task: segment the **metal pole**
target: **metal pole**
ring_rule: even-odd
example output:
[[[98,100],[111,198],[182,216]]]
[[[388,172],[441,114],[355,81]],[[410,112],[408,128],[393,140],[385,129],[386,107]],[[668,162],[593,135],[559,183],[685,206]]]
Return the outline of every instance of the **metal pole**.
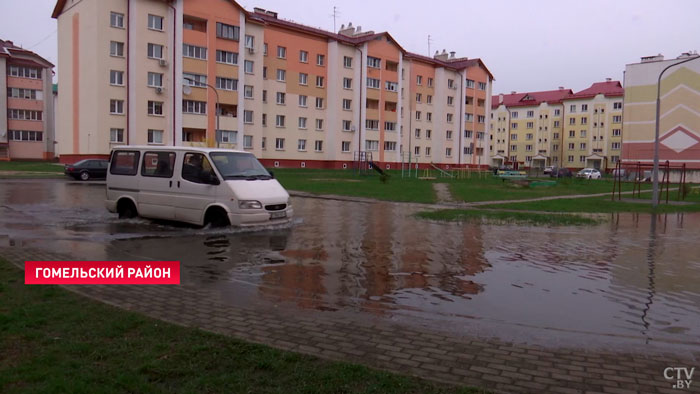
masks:
[[[216,99],[216,105],[215,109],[216,113],[216,129],[215,131],[216,147],[219,148],[219,138],[217,134],[220,132],[220,117],[219,102],[219,98],[217,90],[211,84],[198,82],[190,78],[183,77],[183,79],[193,83],[195,87],[199,84],[203,84],[210,88],[214,91]]]
[[[700,56],[697,56],[672,64],[666,67],[659,75],[657,83],[657,96],[656,105],[655,128],[654,153],[653,161],[652,182],[653,180],[652,199],[652,207],[656,208],[659,203],[659,184],[658,180],[659,164],[659,138],[660,116],[660,100],[661,102],[660,94],[661,80],[664,73],[670,68],[683,63],[698,59]]]

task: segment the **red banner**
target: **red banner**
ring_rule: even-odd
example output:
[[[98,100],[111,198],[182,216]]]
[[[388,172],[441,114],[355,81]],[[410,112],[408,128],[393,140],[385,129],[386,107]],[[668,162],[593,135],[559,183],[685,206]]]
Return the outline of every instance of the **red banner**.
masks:
[[[180,261],[25,261],[25,284],[48,284],[83,285],[106,284],[151,285],[180,285]]]

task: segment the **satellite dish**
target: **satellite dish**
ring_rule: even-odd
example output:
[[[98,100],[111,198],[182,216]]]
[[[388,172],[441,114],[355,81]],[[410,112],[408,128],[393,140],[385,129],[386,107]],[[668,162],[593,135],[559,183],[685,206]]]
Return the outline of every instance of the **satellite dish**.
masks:
[[[183,92],[186,96],[187,95],[191,94],[191,87],[188,85],[183,85]]]

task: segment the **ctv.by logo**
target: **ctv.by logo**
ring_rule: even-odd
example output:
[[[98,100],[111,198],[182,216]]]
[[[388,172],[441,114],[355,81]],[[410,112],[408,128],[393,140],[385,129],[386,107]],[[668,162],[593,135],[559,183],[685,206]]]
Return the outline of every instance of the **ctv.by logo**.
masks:
[[[665,379],[670,380],[674,380],[676,383],[671,387],[674,389],[690,389],[692,381],[692,377],[694,373],[695,367],[691,368],[683,367],[669,367],[664,369],[664,375]]]

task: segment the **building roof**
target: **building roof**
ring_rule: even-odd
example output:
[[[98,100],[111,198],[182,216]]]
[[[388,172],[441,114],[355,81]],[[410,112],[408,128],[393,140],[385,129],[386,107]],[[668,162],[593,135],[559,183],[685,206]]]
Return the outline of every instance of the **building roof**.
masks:
[[[53,64],[39,55],[33,52],[14,45],[12,41],[0,39],[0,57],[4,57],[13,58],[22,62],[41,67],[54,68]]]
[[[503,99],[501,101],[501,95],[496,95],[492,96],[492,108],[496,108],[502,104],[507,107],[530,106],[537,106],[545,102],[550,104],[559,103],[573,94],[573,90],[561,88],[556,90],[543,91],[519,93],[514,93],[502,95]]]
[[[619,81],[607,81],[601,82],[594,83],[588,88],[578,92],[566,99],[581,99],[590,98],[594,97],[599,94],[602,94],[606,97],[619,97],[624,96],[624,89]]]

